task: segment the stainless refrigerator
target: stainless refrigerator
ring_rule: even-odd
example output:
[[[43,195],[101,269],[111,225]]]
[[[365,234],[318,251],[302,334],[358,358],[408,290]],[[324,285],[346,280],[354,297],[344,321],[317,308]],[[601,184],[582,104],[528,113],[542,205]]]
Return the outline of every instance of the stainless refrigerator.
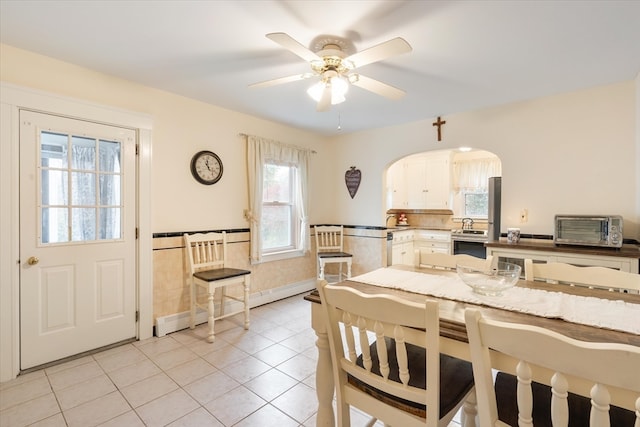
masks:
[[[498,241],[500,237],[501,211],[501,177],[492,177],[488,179],[488,241]]]

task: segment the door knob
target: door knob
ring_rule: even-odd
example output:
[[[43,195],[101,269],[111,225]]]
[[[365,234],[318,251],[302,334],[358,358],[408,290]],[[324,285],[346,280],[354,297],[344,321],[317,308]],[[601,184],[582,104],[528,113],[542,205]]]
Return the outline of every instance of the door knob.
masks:
[[[30,265],[35,265],[39,262],[39,258],[33,256],[29,258],[28,257],[27,263]]]

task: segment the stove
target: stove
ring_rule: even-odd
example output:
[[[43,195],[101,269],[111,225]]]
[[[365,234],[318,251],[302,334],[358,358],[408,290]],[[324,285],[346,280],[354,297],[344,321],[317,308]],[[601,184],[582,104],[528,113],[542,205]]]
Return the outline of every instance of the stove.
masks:
[[[463,240],[474,241],[488,241],[488,235],[487,230],[460,229],[451,230],[451,236],[452,240]]]
[[[488,240],[488,234],[487,230],[459,229],[451,230],[451,246],[453,254],[466,254],[481,258],[486,258],[486,249],[484,245]]]

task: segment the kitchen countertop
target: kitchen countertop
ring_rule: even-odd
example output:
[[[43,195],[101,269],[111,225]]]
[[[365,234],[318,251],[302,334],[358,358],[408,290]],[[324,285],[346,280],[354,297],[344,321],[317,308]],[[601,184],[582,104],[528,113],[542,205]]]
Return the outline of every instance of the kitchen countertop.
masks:
[[[399,231],[412,230],[423,230],[444,231],[451,232],[452,228],[438,228],[434,227],[414,226],[409,225],[407,226],[403,226],[387,227],[387,230],[391,232]]]
[[[580,254],[597,255],[632,258],[636,258],[640,259],[640,246],[635,244],[623,244],[621,249],[613,248],[587,247],[564,245],[555,245],[552,240],[531,239],[521,238],[518,243],[511,243],[507,242],[506,238],[502,238],[498,241],[490,241],[485,243],[485,247],[508,248],[524,250],[533,250],[553,252],[576,253]]]

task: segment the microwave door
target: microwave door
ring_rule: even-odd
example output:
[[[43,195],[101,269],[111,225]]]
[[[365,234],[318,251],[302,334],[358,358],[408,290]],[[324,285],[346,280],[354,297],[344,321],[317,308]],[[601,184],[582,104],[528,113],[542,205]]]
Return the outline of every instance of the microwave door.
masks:
[[[573,242],[590,243],[597,244],[606,239],[606,222],[595,218],[593,219],[583,219],[579,220],[573,219],[565,221],[560,221],[558,228],[558,236],[562,241]]]

